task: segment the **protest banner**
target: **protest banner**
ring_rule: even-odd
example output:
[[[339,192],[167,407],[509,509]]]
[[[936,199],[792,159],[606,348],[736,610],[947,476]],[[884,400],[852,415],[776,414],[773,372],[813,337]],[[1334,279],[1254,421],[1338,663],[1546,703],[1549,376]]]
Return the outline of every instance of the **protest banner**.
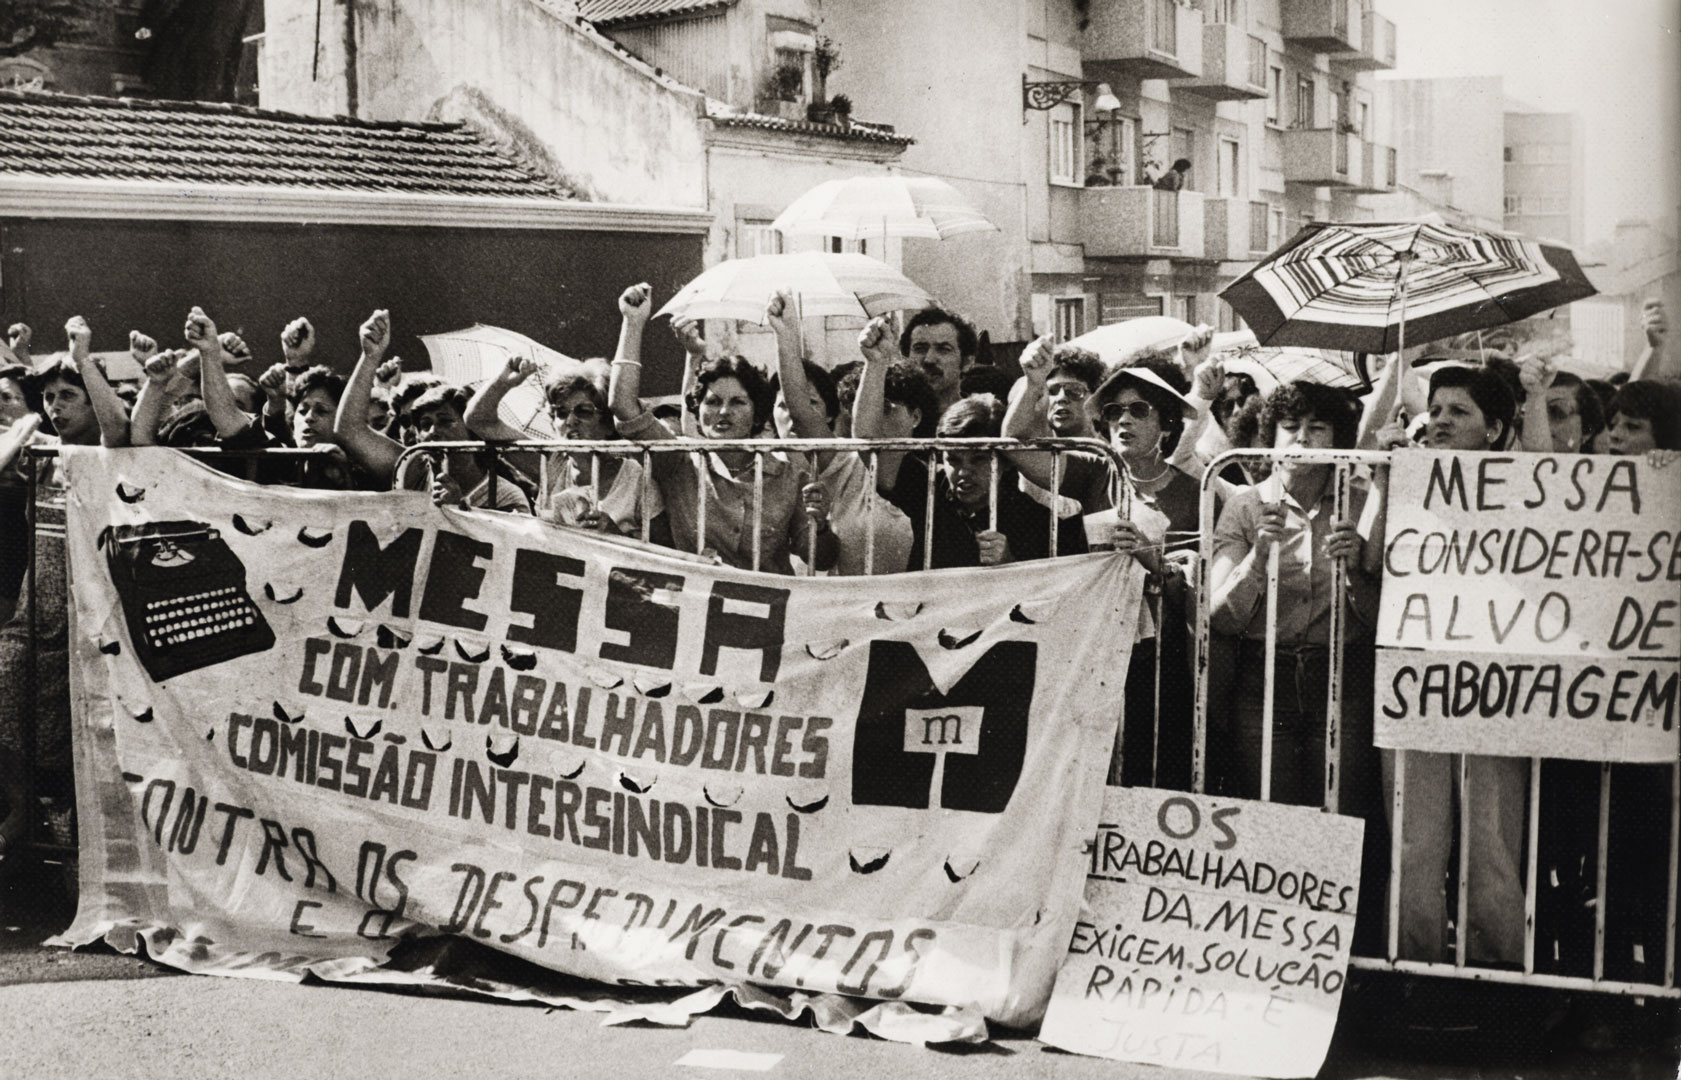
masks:
[[[620,986],[761,985],[962,1007],[1017,1025],[1041,1014],[1079,899],[1076,854],[1098,812],[1142,582],[1133,561],[1101,556],[883,578],[790,578],[735,570],[666,550],[553,526],[532,517],[438,509],[422,494],[321,492],[246,485],[171,451],[67,450],[74,694],[85,858],[82,905],[68,940],[144,938],[153,957],[187,970],[287,978],[422,978],[379,967],[399,941],[454,934],[552,970]]]
[[[1309,808],[1141,788],[1108,788],[1100,823],[1087,849],[1085,899],[1041,1029],[1040,1040],[1079,1053],[1187,1069],[1282,1078],[1315,1076],[1324,1059],[1340,1007],[1357,905],[1363,821]]]
[[[1676,728],[1681,681],[1681,474],[1633,457],[1409,451],[1395,455],[1391,472],[1382,597],[1377,632],[1376,741],[1381,747],[1640,762],[1674,762],[1680,745]]]

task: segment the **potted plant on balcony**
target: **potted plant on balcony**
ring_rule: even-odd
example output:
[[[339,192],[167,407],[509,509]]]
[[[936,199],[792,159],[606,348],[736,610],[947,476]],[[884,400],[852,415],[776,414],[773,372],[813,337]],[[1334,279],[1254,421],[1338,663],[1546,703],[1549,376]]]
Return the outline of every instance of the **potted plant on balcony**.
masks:
[[[767,70],[761,90],[762,111],[784,118],[796,120],[804,118],[805,110],[801,103],[805,80],[804,72],[800,64],[784,63]]]
[[[853,104],[850,98],[844,94],[838,94],[830,99],[829,105],[833,115],[833,122],[844,129],[850,129]]]
[[[827,99],[826,84],[827,77],[842,66],[842,61],[838,46],[828,35],[818,35],[815,41],[813,55],[813,67],[814,77],[813,100],[822,101]]]

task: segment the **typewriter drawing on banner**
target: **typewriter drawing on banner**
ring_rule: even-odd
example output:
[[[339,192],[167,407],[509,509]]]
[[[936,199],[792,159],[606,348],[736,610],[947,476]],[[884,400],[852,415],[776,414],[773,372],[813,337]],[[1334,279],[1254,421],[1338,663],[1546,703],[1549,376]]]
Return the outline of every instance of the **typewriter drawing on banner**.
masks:
[[[105,538],[109,566],[137,658],[154,682],[272,648],[276,640],[271,629],[245,589],[246,568],[214,528],[203,522],[172,521],[114,527]]]

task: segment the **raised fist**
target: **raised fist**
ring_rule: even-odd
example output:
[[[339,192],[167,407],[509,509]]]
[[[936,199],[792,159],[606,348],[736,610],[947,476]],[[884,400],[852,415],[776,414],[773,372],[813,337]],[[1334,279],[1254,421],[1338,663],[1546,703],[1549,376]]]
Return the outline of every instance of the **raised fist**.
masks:
[[[176,356],[171,350],[162,352],[155,352],[143,361],[144,374],[150,383],[161,386],[168,383],[176,374]]]
[[[287,366],[294,367],[307,366],[315,344],[315,337],[312,325],[307,318],[299,317],[287,324],[281,335],[282,350]]]
[[[21,352],[27,351],[31,343],[32,335],[31,329],[27,324],[21,323],[12,324],[8,329],[7,334],[8,342],[12,349]]]
[[[1025,348],[1020,358],[1020,365],[1024,375],[1041,381],[1049,375],[1054,355],[1053,335],[1045,334],[1036,339]]]
[[[231,331],[219,334],[219,342],[223,350],[236,363],[251,359],[251,354],[250,348],[240,335]]]
[[[266,369],[258,379],[258,386],[271,401],[278,401],[284,397],[287,386],[288,372],[285,365],[277,363]]]
[[[143,365],[159,351],[158,343],[148,335],[136,330],[131,330],[129,337],[131,355],[135,361]]]
[[[649,317],[651,306],[651,286],[646,283],[640,283],[627,288],[619,297],[618,308],[623,318],[631,322],[645,323]]]
[[[91,328],[81,315],[71,316],[65,325],[65,329],[68,341],[72,353],[78,360],[86,356],[91,342]]]
[[[390,322],[388,309],[376,309],[360,327],[359,336],[364,353],[372,357],[382,357],[390,345]]]
[[[375,375],[376,383],[382,387],[393,388],[401,381],[403,375],[401,357],[393,357],[381,363],[376,370]]]
[[[889,320],[885,317],[876,317],[869,322],[859,334],[859,347],[866,360],[884,363],[890,363],[898,358],[898,352],[891,332]]]
[[[195,306],[191,309],[184,328],[184,334],[186,341],[203,355],[208,355],[220,352],[221,347],[216,326],[207,314],[199,307]]]

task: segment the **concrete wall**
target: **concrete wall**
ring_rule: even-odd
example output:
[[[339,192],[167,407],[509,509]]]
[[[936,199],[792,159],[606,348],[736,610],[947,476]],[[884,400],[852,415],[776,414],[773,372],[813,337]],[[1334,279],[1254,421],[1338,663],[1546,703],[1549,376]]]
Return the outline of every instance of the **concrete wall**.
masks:
[[[0,218],[0,308],[8,321],[27,321],[49,342],[70,315],[83,314],[94,328],[94,350],[124,349],[128,329],[142,329],[167,345],[180,342],[180,323],[192,305],[202,305],[224,330],[237,331],[253,346],[255,375],[280,358],[278,340],[283,325],[300,314],[309,316],[321,336],[316,358],[347,374],[358,355],[357,330],[370,311],[380,306],[392,311],[393,349],[412,369],[429,366],[418,336],[486,323],[522,332],[571,356],[611,356],[618,334],[617,294],[629,283],[647,279],[665,297],[700,270],[700,236],[523,229],[514,230]],[[681,357],[669,333],[649,333],[645,387],[650,394],[676,392]]]
[[[903,172],[939,175],[949,181],[1003,231],[942,241],[905,241],[903,266],[907,275],[1001,341],[1031,336],[1030,265],[1026,195],[1030,177],[1044,189],[1045,113],[1033,113],[1024,125],[1019,74],[1028,71],[1026,19],[1047,0],[846,0],[825,5],[822,30],[843,44],[844,67],[830,78],[830,93],[844,92],[854,101],[856,116],[892,124],[918,140],[900,159]],[[1041,221],[1049,234],[1048,203]]]
[[[704,207],[704,138],[698,122],[700,98],[615,49],[612,44],[565,17],[571,5],[526,0],[361,0],[357,5],[356,114],[386,120],[469,120],[569,182],[583,198],[602,201]],[[261,79],[262,106],[318,114],[349,112],[341,5],[329,3],[317,44],[315,3],[308,0],[267,0]]]
[[[1501,221],[1504,211],[1504,179],[1502,157],[1504,138],[1504,94],[1499,76],[1388,81],[1401,183],[1418,191],[1429,190],[1421,172],[1444,171],[1452,175],[1452,206],[1484,219]]]

